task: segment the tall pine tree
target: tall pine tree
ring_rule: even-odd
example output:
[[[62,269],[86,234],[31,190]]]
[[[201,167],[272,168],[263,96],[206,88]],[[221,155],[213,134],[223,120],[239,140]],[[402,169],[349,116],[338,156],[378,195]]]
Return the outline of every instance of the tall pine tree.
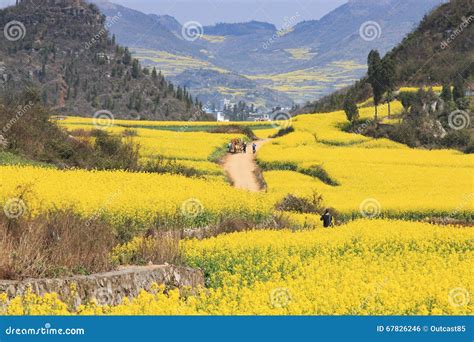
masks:
[[[382,99],[383,95],[385,91],[385,87],[383,79],[383,68],[381,58],[379,52],[376,50],[372,50],[368,56],[368,81],[372,87],[374,100],[375,112],[375,120],[379,119],[378,118],[378,106]]]

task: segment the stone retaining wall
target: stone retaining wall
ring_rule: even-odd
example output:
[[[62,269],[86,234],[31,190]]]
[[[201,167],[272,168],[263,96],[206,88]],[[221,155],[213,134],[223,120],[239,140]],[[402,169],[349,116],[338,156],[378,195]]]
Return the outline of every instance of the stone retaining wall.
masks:
[[[9,299],[22,295],[30,288],[36,295],[43,295],[47,293],[57,293],[62,300],[75,306],[95,300],[101,305],[119,305],[124,297],[133,298],[143,289],[148,291],[153,283],[163,284],[170,288],[182,288],[186,287],[195,288],[199,286],[204,286],[204,277],[202,271],[186,267],[180,267],[169,265],[161,266],[126,267],[116,271],[86,276],[77,276],[54,279],[32,279],[21,281],[14,281],[0,280],[0,293],[6,293]],[[72,297],[71,290],[74,285],[77,289],[77,296]]]

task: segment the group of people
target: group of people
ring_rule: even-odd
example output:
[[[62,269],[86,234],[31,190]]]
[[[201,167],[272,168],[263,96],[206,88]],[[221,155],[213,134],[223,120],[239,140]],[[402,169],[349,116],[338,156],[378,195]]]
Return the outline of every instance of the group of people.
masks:
[[[248,146],[247,142],[241,139],[233,139],[232,141],[228,143],[227,148],[228,146],[228,152],[231,153],[247,153],[247,150]],[[255,155],[257,148],[256,142],[252,143],[252,150]]]
[[[230,153],[247,153],[247,146],[248,148],[247,142],[241,139],[233,139],[233,140],[229,142],[227,146],[229,154]],[[333,215],[332,215],[330,210],[326,209],[324,213],[322,215],[320,219],[322,222],[323,220],[323,225],[326,229],[327,228],[334,226],[333,219]],[[252,145],[252,150],[254,154],[255,154],[257,150],[257,146],[255,142],[253,142]]]

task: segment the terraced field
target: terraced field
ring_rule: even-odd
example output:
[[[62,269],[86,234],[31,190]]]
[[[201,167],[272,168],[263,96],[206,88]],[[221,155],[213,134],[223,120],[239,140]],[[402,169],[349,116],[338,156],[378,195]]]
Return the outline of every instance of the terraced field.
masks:
[[[263,170],[267,190],[260,192],[238,190],[228,183],[221,167],[213,158],[235,135],[204,132],[204,127],[221,125],[216,123],[150,123],[117,121],[104,129],[118,135],[132,128],[136,133],[130,137],[141,146],[141,159],[146,160],[161,157],[173,159],[204,171],[202,177],[187,177],[170,174],[135,173],[116,171],[59,170],[39,166],[9,165],[0,166],[0,178],[9,180],[0,186],[0,203],[6,203],[27,187],[21,198],[25,207],[33,216],[52,208],[70,208],[84,216],[100,215],[122,229],[133,229],[130,240],[115,248],[111,257],[120,260],[122,254],[133,255],[147,238],[139,228],[151,222],[185,220],[188,227],[205,227],[223,218],[231,217],[255,222],[255,230],[230,233],[202,240],[181,240],[179,247],[186,265],[204,269],[207,287],[193,293],[181,294],[161,287],[115,306],[101,306],[94,302],[73,310],[52,294],[43,298],[31,294],[8,301],[0,295],[0,313],[9,314],[213,314],[292,314],[391,314],[395,315],[438,314],[473,315],[474,306],[469,294],[474,290],[474,232],[470,227],[433,225],[422,221],[435,219],[471,225],[474,217],[473,157],[453,150],[426,150],[414,149],[383,139],[376,140],[342,130],[345,119],[343,111],[323,114],[298,116],[290,123],[296,131],[266,143],[257,154],[257,161]],[[324,207],[333,207],[339,226],[323,230],[318,214],[280,209],[277,204],[289,195],[309,199],[316,193],[322,195]],[[70,130],[96,128],[91,119],[69,118],[59,123]],[[264,139],[276,129],[266,124],[245,123]],[[274,217],[285,217],[286,229],[270,230],[263,223]],[[362,119],[370,119],[374,109],[366,103],[360,110]],[[392,112],[402,110],[399,102],[392,102]],[[382,118],[388,114],[385,106],[378,109]],[[176,131],[178,126],[202,129]]]

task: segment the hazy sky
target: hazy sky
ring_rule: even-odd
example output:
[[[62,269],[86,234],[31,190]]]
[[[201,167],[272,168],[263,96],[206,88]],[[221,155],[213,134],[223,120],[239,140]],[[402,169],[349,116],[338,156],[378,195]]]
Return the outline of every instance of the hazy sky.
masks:
[[[193,20],[198,21],[204,25],[213,24],[217,22],[243,22],[253,20],[266,21],[274,24],[278,27],[284,26],[285,21],[291,20],[293,24],[300,21],[314,19],[318,19],[328,12],[346,2],[348,0],[111,0],[113,2],[148,13],[163,14],[168,14],[174,16],[182,23]],[[1,7],[14,3],[16,0],[0,0]]]

